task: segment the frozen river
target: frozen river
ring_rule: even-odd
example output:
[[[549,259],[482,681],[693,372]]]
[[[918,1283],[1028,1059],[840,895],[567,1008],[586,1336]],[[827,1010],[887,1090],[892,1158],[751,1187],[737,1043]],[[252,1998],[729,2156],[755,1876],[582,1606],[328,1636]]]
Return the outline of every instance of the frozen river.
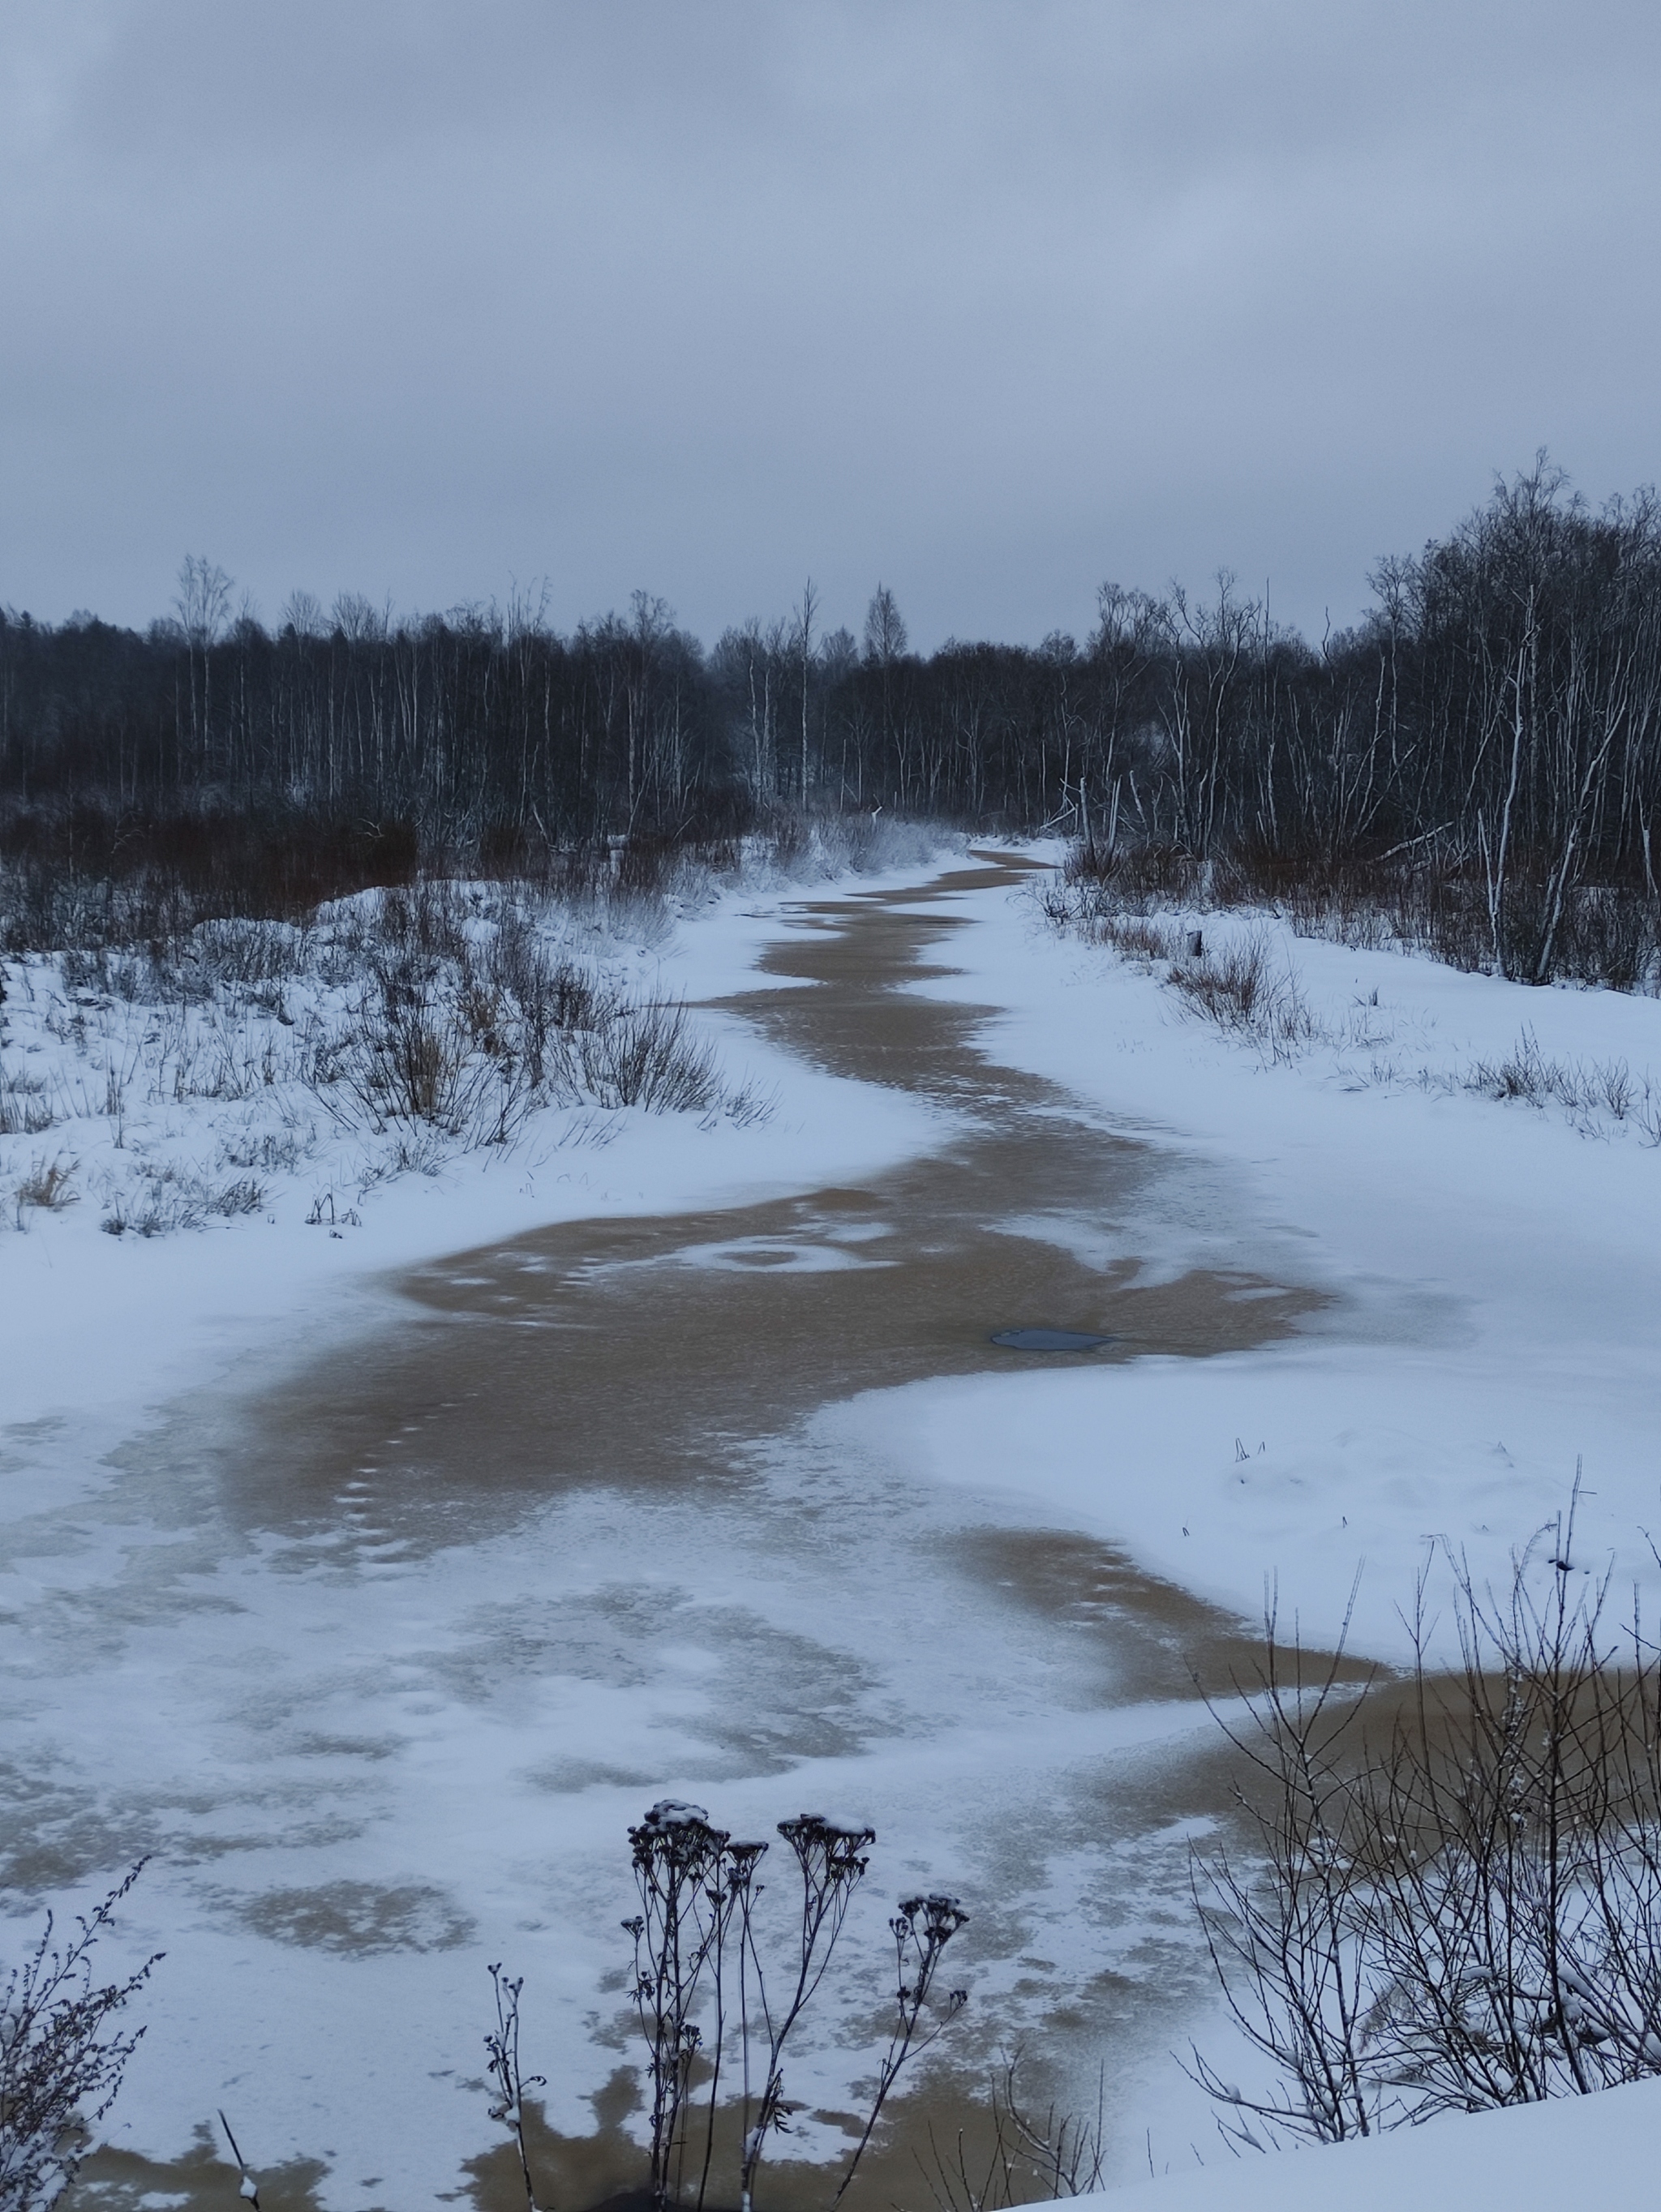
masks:
[[[478,2082],[492,1959],[526,1975],[527,2060],[549,2078],[544,2153],[569,2212],[638,2182],[620,1918],[631,1904],[624,1829],[658,1796],[695,1798],[724,1826],[760,1833],[803,1808],[859,1815],[879,1831],[869,1883],[794,2088],[815,2115],[782,2150],[805,2161],[832,2152],[883,1997],[882,1917],[909,1885],[949,1886],[974,1916],[959,1942],[972,2005],[861,2189],[873,2205],[920,2192],[912,2156],[926,2120],[955,2128],[1001,2047],[1025,2045],[1033,2087],[1092,2107],[1104,2063],[1114,2169],[1135,2169],[1147,2079],[1208,1993],[1188,1902],[1188,1839],[1225,1796],[1214,1726],[1196,1698],[1240,1660],[1236,1625],[1010,1493],[932,1484],[885,1443],[880,1407],[850,1432],[836,1414],[855,1395],[988,1372],[1238,1352],[1295,1331],[1316,1291],[1243,1267],[1141,1267],[1179,1226],[1226,1246],[1226,1197],[1200,1168],[1118,1133],[1067,1092],[977,1048],[977,1012],[905,989],[950,962],[955,890],[995,883],[984,866],[916,888],[805,902],[733,1011],[775,1044],[843,1078],[907,1091],[939,1108],[939,1142],[886,1174],[728,1211],[564,1223],[418,1267],[338,1347],[253,1389],[194,1394],[120,1448],[119,1482],[13,1531],[32,1601],[5,1620],[9,1875],[14,1891],[69,1887],[150,1850],[135,1932],[168,1950],[148,2007],[153,2025],[82,2200],[124,2205],[228,2201],[204,2130],[221,2104],[259,2166],[266,2210],[436,2202],[496,2141]],[[1037,1325],[1101,1334],[1110,1345],[1060,1358],[994,1346],[995,1331]],[[770,2202],[820,2202],[819,2178],[779,2165]],[[486,2159],[484,2201],[512,2203],[504,2171]]]

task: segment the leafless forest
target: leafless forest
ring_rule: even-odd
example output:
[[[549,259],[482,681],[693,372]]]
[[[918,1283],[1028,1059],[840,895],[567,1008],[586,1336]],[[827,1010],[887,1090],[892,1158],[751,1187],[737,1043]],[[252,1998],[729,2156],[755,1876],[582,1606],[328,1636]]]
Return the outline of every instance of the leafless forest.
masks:
[[[1658,937],[1654,833],[1661,784],[1661,507],[1649,490],[1592,511],[1542,459],[1439,541],[1378,564],[1366,619],[1313,645],[1223,577],[1208,600],[1103,586],[1095,630],[1031,647],[954,641],[916,654],[892,593],[878,588],[861,638],[821,627],[811,584],[786,618],[730,629],[707,651],[651,596],[563,636],[532,599],[397,621],[362,598],[291,599],[273,629],[238,607],[233,582],[207,559],[186,560],[173,611],[142,634],[81,616],[57,626],[0,615],[0,842],[6,930],[14,945],[151,927],[206,912],[286,914],[332,894],[444,866],[511,875],[620,847],[642,870],[666,844],[717,842],[809,812],[923,816],[982,830],[1061,830],[1079,839],[1080,901],[1272,900],[1323,932],[1395,934],[1449,958],[1533,981],[1569,975],[1630,988],[1654,983]]]

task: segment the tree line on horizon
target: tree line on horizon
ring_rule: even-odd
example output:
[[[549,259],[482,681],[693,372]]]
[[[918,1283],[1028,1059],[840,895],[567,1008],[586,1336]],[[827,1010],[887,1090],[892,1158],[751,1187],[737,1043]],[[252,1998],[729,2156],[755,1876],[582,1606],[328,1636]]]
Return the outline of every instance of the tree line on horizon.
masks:
[[[820,629],[811,583],[788,617],[730,629],[707,650],[652,595],[561,635],[533,600],[397,621],[353,595],[328,610],[297,593],[274,629],[234,608],[231,580],[209,560],[187,558],[173,611],[142,633],[80,615],[56,626],[0,611],[0,853],[106,871],[142,865],[165,830],[179,850],[250,816],[277,814],[351,842],[360,873],[456,858],[508,866],[529,850],[610,839],[728,837],[788,810],[897,812],[985,830],[1066,830],[1098,854],[1159,848],[1204,865],[1232,856],[1296,872],[1402,856],[1534,885],[1548,903],[1602,883],[1656,892],[1654,829],[1661,791],[1661,506],[1649,489],[1591,509],[1542,455],[1444,538],[1378,566],[1365,618],[1315,647],[1221,576],[1211,599],[1102,586],[1096,627],[1082,642],[1057,632],[1036,647],[957,641],[914,653],[892,592],[878,587],[861,637]]]

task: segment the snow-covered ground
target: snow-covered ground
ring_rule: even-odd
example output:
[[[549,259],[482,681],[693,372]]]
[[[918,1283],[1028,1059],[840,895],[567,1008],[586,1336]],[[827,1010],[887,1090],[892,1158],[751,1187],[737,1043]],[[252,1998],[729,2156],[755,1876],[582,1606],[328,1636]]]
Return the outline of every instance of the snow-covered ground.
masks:
[[[1465,2116],[1443,2116],[1421,2126],[1364,2141],[1311,2148],[1283,2156],[1226,2158],[1182,2172],[1173,2160],[1170,2172],[1136,2185],[1076,2200],[1080,2206],[1112,2207],[1114,2212],[1325,2212],[1337,2200],[1350,2212],[1438,2212],[1456,2205],[1463,2212],[1559,2212],[1565,2204],[1627,2204],[1651,2185],[1657,2131],[1661,2126],[1661,2082],[1648,2081],[1600,2094]]]
[[[498,1711],[443,1688],[511,1605],[551,1607],[545,1645],[612,1630],[616,1596],[581,1584],[599,1505],[562,1507],[538,1551],[516,1536],[353,1583],[197,1526],[193,1468],[167,1466],[167,1408],[270,1381],[388,1318],[399,1269],[557,1220],[708,1209],[867,1178],[951,1136],[947,1109],[803,1067],[727,1012],[706,1014],[728,1077],[774,1097],[769,1119],[546,1109],[514,1141],[392,1177],[361,1172],[368,1138],[332,1126],[251,1168],[229,1160],[249,1099],[143,1100],[136,1069],[116,1145],[99,1027],[129,1018],[116,1005],[49,996],[9,991],[6,1059],[86,1105],[76,1121],[4,1139],[0,1184],[72,1157],[80,1202],[0,1233],[0,1510],[8,1533],[0,1625],[9,1718],[3,1752],[19,1802],[58,1788],[64,1863],[119,1872],[125,1838],[88,1844],[107,1804],[169,1808],[175,1854],[137,1893],[132,1940],[167,1946],[117,2138],[174,2153],[219,2101],[248,2115],[267,2157],[325,2155],[330,2205],[411,2201],[480,2143],[479,2099],[457,2087],[473,2063],[483,1951],[528,1966],[533,1996],[574,2022],[594,2009],[608,1960],[597,1937],[546,1924],[534,1907],[557,1874],[596,1903],[591,1871],[634,1784],[550,1796],[526,1765],[526,1730],[579,1761],[675,1775],[675,1742],[691,1742],[719,1614],[765,1616],[764,1668],[833,1647],[843,1593],[810,1559],[759,1591],[733,1529],[653,1507],[652,1543],[701,1594],[709,1622],[666,1601],[651,1630],[658,1709],[552,1662],[531,1701]],[[1208,939],[1255,933],[1296,977],[1316,1020],[1305,1045],[1278,1060],[1202,1022],[1150,969],[1055,932],[1028,894],[966,887],[933,908],[962,920],[924,994],[987,1008],[986,1050],[1066,1087],[1090,1116],[1195,1167],[1168,1218],[1139,1223],[1146,1278],[1218,1260],[1323,1291],[1329,1302],[1289,1342],[1205,1360],[1153,1358],[922,1382],[827,1407],[800,1447],[828,1484],[852,1467],[896,1498],[961,1498],[1012,1528],[1077,1530],[1125,1546],[1145,1567],[1250,1616],[1271,1577],[1311,1638],[1334,1634],[1360,1568],[1353,1642],[1390,1656],[1428,1540],[1445,1534],[1485,1571],[1564,1504],[1581,1460],[1580,1565],[1654,1584],[1661,1158],[1633,1118],[1492,1101],[1464,1084],[1530,1030],[1543,1057],[1661,1075],[1661,1005],[1601,994],[1529,991],[1392,955],[1298,941],[1268,922],[1200,918]],[[1120,1756],[1205,1723],[1124,1708],[1086,1717],[1047,1653],[1027,1687],[999,1680],[1019,1646],[906,1592],[904,1694],[879,1685],[886,1736],[802,1765],[800,1785],[927,1815],[932,1777],[983,1773],[989,1805],[1043,1808],[1046,1759]],[[619,982],[703,1001],[753,988],[757,955],[797,923],[790,890],[724,896],[660,945],[606,946]],[[263,1182],[260,1207],[165,1236],[106,1235],[103,1178],[131,1176],[134,1157]],[[247,1916],[246,1898],[303,1916],[319,1869],[403,1901],[410,1941],[361,1962]],[[356,1741],[378,1663],[399,1741],[367,1796],[362,1764],[292,1781],[298,1729]],[[1163,2167],[1206,2123],[1149,2074],[1131,2088]],[[716,1817],[776,1818],[799,1770],[762,1765],[725,1783]],[[1085,1807],[1076,1841],[1049,1850],[1035,1924],[1063,1927],[1068,1881],[1091,1853]],[[1514,2126],[1579,2145],[1591,2123],[1556,2111],[1428,2130],[1416,2144]],[[1207,2150],[1207,2172],[1165,2191],[1293,2188]],[[1342,2169],[1346,2190],[1433,2153],[1388,2144]],[[1128,1908],[1120,1950],[1164,1940],[1153,1889]],[[263,1078],[254,1103],[275,1129],[314,1108]],[[933,1878],[952,1837],[903,1827],[913,1869]],[[587,2125],[583,2081],[550,2093],[560,2125]],[[437,2084],[417,2115],[399,2100],[410,2075]],[[1648,2089],[1603,2100],[1609,2119],[1644,2105]],[[1139,2126],[1115,2169],[1146,2171]],[[1296,2154],[1314,2190],[1329,2154]]]
[[[494,2136],[470,2087],[434,2109],[423,2083],[473,2077],[484,2016],[484,1951],[537,1952],[544,2043],[556,2002],[581,2019],[618,1943],[572,1948],[527,1912],[548,1891],[549,1803],[533,1773],[514,1815],[479,1814],[533,1745],[640,1759],[655,1774],[684,1755],[684,1732],[633,1744],[604,1698],[484,1728],[464,1695],[440,1723],[414,1723],[413,1798],[374,1811],[384,1836],[362,1893],[409,1907],[362,1979],[324,1942],[260,1942],[239,1917],[238,1886],[295,1879],[291,1848],[359,1827],[375,1747],[332,1760],[313,1742],[298,1781],[275,1778],[295,1735],[361,1724],[383,1685],[394,1700],[447,1610],[463,1620],[549,1595],[592,1607],[581,1540],[562,1525],[544,1557],[498,1541],[444,1559],[412,1609],[393,1582],[331,1593],[293,1574],[283,1547],[225,1538],[191,1463],[177,1464],[169,1408],[199,1406],[259,1387],[385,1323],[399,1303],[388,1285],[416,1262],[561,1221],[718,1208],[879,1172],[938,1139],[935,1109],[801,1066],[715,1009],[697,1013],[727,1085],[766,1099],[764,1114],[609,1112],[584,1103],[540,1110],[503,1146],[435,1146],[424,1168],[390,1173],[400,1133],[338,1127],[292,1066],[249,1084],[213,1079],[217,1036],[258,1069],[266,1037],[287,1052],[289,1023],[209,1000],[162,1036],[155,1009],[36,962],[9,966],[5,1068],[52,1110],[52,1126],[0,1139],[4,1194],[42,1158],[75,1164],[67,1206],[9,1206],[0,1243],[0,1661],[7,1677],[0,1772],[9,1803],[6,1853],[17,1913],[0,1956],[15,1956],[38,1924],[31,1894],[82,1907],[160,1833],[167,1839],[121,1923],[131,1954],[164,1948],[168,1963],[144,2003],[150,2029],[112,2126],[114,2142],[172,2156],[226,2098],[244,2112],[265,2165],[321,2150],[349,2203],[375,2166],[397,2202],[415,2201]],[[715,999],[745,988],[796,888],[734,891],[705,904],[679,934],[569,947],[630,995]],[[196,1225],[108,1234],[113,1197],[143,1197],[152,1164],[171,1164],[195,1191],[243,1172],[224,1151],[270,1131],[300,1140],[261,1159],[257,1210],[195,1210]],[[552,1824],[552,1850],[618,1860],[622,1824],[610,1801]],[[688,1544],[688,1573],[720,1617],[719,1540],[708,1536],[702,1572]],[[587,2129],[586,2082],[562,2085],[561,2124]],[[168,1078],[192,1059],[209,1070],[204,1094],[173,1097]],[[697,1654],[667,1657],[669,1711],[681,1666],[697,1698]],[[458,1915],[420,1875],[435,1867],[465,1904]],[[109,1063],[125,1072],[125,1111],[108,1111]],[[305,988],[288,988],[283,1012],[301,1025]],[[365,1558],[365,1581],[392,1564]]]
[[[828,1175],[867,1174],[928,1140],[933,1117],[891,1093],[860,1092],[784,1060],[727,1016],[703,1013],[728,1086],[759,1103],[757,1114],[612,1111],[583,1098],[534,1112],[504,1145],[368,1126],[337,1087],[324,1092],[301,1072],[307,1036],[347,1027],[364,978],[354,974],[329,988],[313,972],[271,988],[217,990],[199,1003],[157,1006],[38,957],[0,963],[0,1091],[20,1125],[35,1107],[43,1127],[0,1133],[0,1298],[3,1298],[4,1427],[28,1437],[46,1487],[33,1489],[20,1464],[7,1469],[9,1516],[37,1497],[61,1507],[65,1481],[94,1480],[101,1453],[146,1410],[204,1381],[265,1359],[281,1366],[377,1316],[376,1280],[424,1258],[566,1218],[728,1204]],[[636,931],[552,916],[553,947],[629,998],[720,998],[753,984],[753,962],[794,891],[780,889],[715,896],[681,935],[648,913]],[[66,1178],[53,1206],[30,1203],[29,1192],[56,1166]]]
[[[1506,1061],[1529,1036],[1541,1059],[1586,1071],[1624,1067],[1636,1094],[1661,1086],[1661,1001],[1597,991],[1531,989],[1395,954],[1300,939],[1265,917],[1189,916],[1217,950],[1244,939],[1262,943],[1273,973],[1294,979],[1319,1033],[1284,1060],[1218,1029],[1164,983],[1161,968],[1057,933],[1035,908],[963,899],[983,924],[952,940],[953,975],[919,985],[928,994],[996,1006],[983,1041],[999,1060],[1050,1077],[1094,1105],[1110,1124],[1205,1164],[1225,1179],[1244,1229],[1237,1261],[1295,1274],[1333,1299],[1289,1344],[1200,1362],[1163,1360],[926,1385],[827,1417],[847,1431],[879,1428],[904,1463],[944,1481],[993,1485],[1129,1545],[1141,1564],[1222,1603],[1260,1616],[1268,1583],[1311,1640],[1336,1635],[1359,1570],[1353,1644],[1385,1658],[1403,1656],[1415,1576],[1433,1539],[1445,1537],[1484,1575],[1505,1576],[1510,1551],[1567,1505],[1578,1462],[1584,1468],[1578,1563],[1588,1576],[1614,1569],[1616,1589],[1661,1588],[1647,1531],[1661,1532],[1661,1153],[1636,1119],[1494,1098],[1466,1086],[1475,1070]],[[1202,1224],[1172,1220],[1167,1266],[1181,1263]]]

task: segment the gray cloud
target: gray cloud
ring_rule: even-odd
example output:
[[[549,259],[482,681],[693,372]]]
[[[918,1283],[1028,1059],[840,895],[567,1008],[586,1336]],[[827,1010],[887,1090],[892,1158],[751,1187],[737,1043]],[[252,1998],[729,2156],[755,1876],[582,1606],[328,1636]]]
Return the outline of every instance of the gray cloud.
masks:
[[[210,551],[272,612],[294,585],[439,606],[544,577],[562,624],[649,586],[699,631],[782,607],[811,570],[831,617],[855,623],[879,575],[893,584],[920,639],[1086,627],[1098,581],[1203,582],[1222,563],[1308,628],[1354,612],[1372,559],[1441,528],[1544,442],[1594,497],[1657,476],[1659,16],[1639,5],[1225,0],[619,0],[619,4],[66,5],[13,5],[0,32],[0,598],[52,617],[80,605],[137,620],[163,606],[185,549]]]

